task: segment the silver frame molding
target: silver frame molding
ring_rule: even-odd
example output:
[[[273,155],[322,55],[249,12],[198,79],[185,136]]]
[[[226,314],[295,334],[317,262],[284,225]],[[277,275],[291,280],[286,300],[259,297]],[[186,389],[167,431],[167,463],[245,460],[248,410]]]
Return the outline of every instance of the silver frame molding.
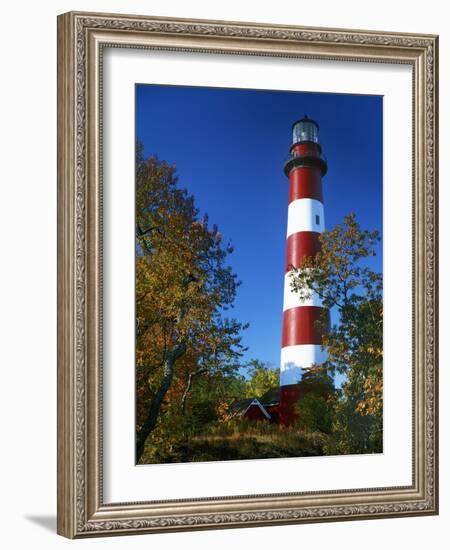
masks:
[[[71,12],[58,16],[58,516],[57,529],[59,534],[72,538],[94,536],[364,519],[438,514],[438,371],[438,276],[438,195],[437,188],[438,36],[246,23]],[[104,47],[125,47],[213,53],[410,64],[413,69],[413,264],[414,268],[413,295],[413,484],[407,487],[224,497],[170,501],[150,501],[145,502],[104,504],[102,494],[102,142],[102,52]]]

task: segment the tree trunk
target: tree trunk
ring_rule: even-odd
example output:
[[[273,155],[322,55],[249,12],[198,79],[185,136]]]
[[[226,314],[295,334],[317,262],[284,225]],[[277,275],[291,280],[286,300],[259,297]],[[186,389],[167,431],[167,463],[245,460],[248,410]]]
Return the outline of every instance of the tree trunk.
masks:
[[[146,420],[136,437],[136,463],[138,463],[143,454],[146,440],[149,435],[155,427],[160,411],[163,400],[171,384],[173,379],[175,363],[186,351],[186,343],[181,343],[168,353],[164,363],[163,378],[156,394],[151,404]]]
[[[184,417],[185,413],[186,403],[187,397],[192,387],[192,382],[194,378],[195,377],[203,373],[207,369],[201,369],[195,372],[192,372],[189,374],[187,384],[182,397],[181,404],[181,408],[182,414]]]
[[[181,404],[181,410],[183,417],[185,414],[186,402],[187,396],[190,390],[192,385],[192,381],[194,374],[190,373],[188,377],[188,379],[186,387],[182,397]]]

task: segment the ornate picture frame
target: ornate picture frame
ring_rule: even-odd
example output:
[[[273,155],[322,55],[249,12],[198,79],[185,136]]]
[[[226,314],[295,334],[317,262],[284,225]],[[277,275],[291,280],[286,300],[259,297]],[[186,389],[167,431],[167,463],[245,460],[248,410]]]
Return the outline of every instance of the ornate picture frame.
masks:
[[[294,26],[71,12],[58,16],[58,533],[69,538],[174,531],[427,515],[438,513],[438,278],[438,171],[438,37],[431,35],[298,27]],[[103,379],[102,328],[103,324],[102,203],[103,194],[102,119],[103,54],[106,48],[125,48],[223,54],[380,63],[403,64],[412,67],[413,89],[412,121],[413,131],[412,171],[413,301],[413,351],[412,485],[403,486],[264,494],[264,488],[255,495],[159,500],[152,499],[151,490],[146,502],[104,503],[102,383]]]

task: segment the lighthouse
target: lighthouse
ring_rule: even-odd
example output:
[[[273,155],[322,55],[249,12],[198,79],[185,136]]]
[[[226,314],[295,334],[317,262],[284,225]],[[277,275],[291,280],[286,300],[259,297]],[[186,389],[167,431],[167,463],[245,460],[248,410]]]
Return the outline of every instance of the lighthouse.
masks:
[[[286,263],[285,267],[280,376],[280,401],[279,416],[281,425],[290,425],[296,419],[295,404],[304,394],[301,382],[304,373],[314,365],[323,363],[326,359],[326,353],[321,347],[323,336],[323,315],[329,315],[324,309],[320,297],[311,291],[309,298],[302,300],[299,294],[292,290],[289,274],[293,268],[299,268],[304,256],[314,256],[320,249],[319,235],[325,228],[322,177],[327,173],[327,164],[322,155],[322,150],[319,141],[319,127],[317,123],[306,116],[292,124],[292,143],[289,157],[284,166],[284,171],[289,180],[287,228]]]

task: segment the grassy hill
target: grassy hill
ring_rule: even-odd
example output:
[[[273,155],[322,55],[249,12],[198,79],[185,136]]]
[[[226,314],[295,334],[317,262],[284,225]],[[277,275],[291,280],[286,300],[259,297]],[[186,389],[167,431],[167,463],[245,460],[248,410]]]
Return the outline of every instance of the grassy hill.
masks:
[[[284,429],[279,426],[263,422],[256,422],[242,420],[213,425],[202,435],[188,435],[181,437],[169,447],[156,453],[149,440],[140,463],[166,463],[212,461],[276,458],[312,456],[320,456],[325,454],[323,448],[328,436],[319,432],[304,432],[297,428],[290,428]]]

